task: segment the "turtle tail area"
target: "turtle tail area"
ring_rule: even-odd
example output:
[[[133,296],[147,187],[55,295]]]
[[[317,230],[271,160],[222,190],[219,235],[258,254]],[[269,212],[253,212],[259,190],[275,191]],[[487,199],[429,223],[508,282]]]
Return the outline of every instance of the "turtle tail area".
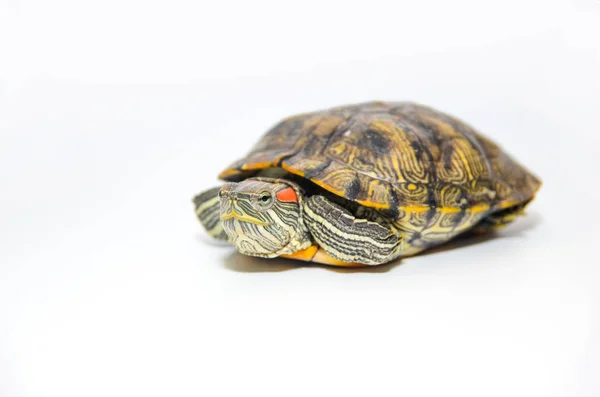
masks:
[[[496,230],[502,229],[519,217],[526,215],[525,209],[531,200],[499,211],[489,215],[480,221],[472,230],[474,234],[484,234]]]

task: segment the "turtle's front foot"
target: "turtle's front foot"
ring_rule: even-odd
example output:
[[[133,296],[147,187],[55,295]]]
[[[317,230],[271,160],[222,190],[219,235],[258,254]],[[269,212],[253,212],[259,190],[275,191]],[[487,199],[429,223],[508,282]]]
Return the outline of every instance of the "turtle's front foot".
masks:
[[[403,238],[397,230],[390,226],[367,220],[354,217],[348,210],[334,203],[325,197],[316,195],[309,198],[304,202],[305,216],[305,223],[315,241],[332,259],[350,264],[379,265],[388,262],[396,258],[401,251]],[[330,262],[320,262],[331,264]]]
[[[192,199],[195,207],[195,212],[200,222],[211,237],[220,240],[227,241],[228,237],[223,228],[220,216],[220,202],[219,195],[220,187],[215,187],[199,194]]]
[[[342,261],[333,257],[329,254],[322,248],[317,245],[313,245],[308,248],[291,254],[285,254],[281,256],[283,257],[298,260],[340,267],[364,267],[369,265],[361,263],[352,262],[348,262]]]

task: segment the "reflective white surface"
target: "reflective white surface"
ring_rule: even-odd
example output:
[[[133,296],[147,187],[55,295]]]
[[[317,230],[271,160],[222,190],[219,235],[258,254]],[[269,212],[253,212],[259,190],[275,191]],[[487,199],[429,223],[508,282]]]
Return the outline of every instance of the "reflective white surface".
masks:
[[[316,2],[144,2],[135,0],[92,2],[7,0],[0,5],[0,396],[386,396],[596,396],[600,391],[600,339],[598,230],[600,215],[598,110],[600,106],[600,2],[440,2]],[[215,174],[246,151],[271,124],[290,114],[372,99],[418,101],[458,116],[488,135],[543,179],[544,185],[529,214],[493,237],[459,242],[449,248],[365,271],[303,266],[291,261],[246,258],[203,241],[190,201],[193,194],[216,184]]]

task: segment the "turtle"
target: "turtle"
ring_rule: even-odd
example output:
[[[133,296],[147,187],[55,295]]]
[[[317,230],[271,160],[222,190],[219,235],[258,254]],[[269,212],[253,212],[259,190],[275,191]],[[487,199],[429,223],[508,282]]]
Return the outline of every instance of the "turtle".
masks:
[[[282,257],[335,266],[365,266],[380,265],[402,257],[411,256],[448,241],[466,232],[483,232],[498,229],[515,220],[532,200],[541,186],[541,180],[517,162],[495,143],[461,120],[427,106],[411,102],[390,102],[374,101],[335,107],[292,116],[284,119],[268,130],[246,156],[236,161],[220,173],[221,186],[204,191],[193,198],[196,215],[210,236],[233,244],[241,254],[265,258]]]

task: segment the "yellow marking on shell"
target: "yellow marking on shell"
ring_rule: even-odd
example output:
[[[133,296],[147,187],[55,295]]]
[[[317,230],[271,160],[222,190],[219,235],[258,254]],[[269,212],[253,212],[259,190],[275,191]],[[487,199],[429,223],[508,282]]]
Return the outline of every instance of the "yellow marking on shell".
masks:
[[[390,207],[389,203],[383,202],[375,202],[371,200],[358,200],[357,202],[362,205],[365,206],[377,209],[389,209]],[[375,196],[375,187],[382,187],[377,184],[372,182],[371,182],[368,189],[367,196],[371,198]]]
[[[515,206],[521,203],[520,202],[520,201],[515,200],[511,200],[509,201],[505,201],[498,204],[495,206],[499,209],[504,209]]]
[[[291,167],[284,163],[282,163],[281,166],[286,171],[299,176],[304,177],[305,175],[305,173],[292,167]],[[317,182],[315,181],[314,181],[315,183]]]
[[[417,186],[416,185],[411,183],[412,184],[408,184],[407,187],[407,188],[409,191],[413,191],[417,189]]]
[[[344,121],[344,118],[334,115],[330,115],[322,116],[320,115],[316,117],[305,121],[303,128],[305,131],[313,127],[312,131],[312,135],[320,137],[326,137],[330,135],[334,131],[336,127]]]
[[[242,165],[241,168],[243,170],[255,170],[267,168],[271,166],[272,162],[268,161],[270,162],[262,162],[252,163],[248,164],[248,163]]]
[[[455,147],[454,153],[458,158],[466,174],[468,181],[473,179],[478,175],[475,175],[472,166],[478,167],[471,155],[470,154],[474,149],[469,142],[463,139],[459,139]],[[425,117],[425,119],[437,125],[441,132],[448,137],[462,137],[452,126],[445,122],[436,118],[429,117]]]
[[[390,154],[389,159],[391,162],[391,166],[394,172],[395,172],[395,176],[398,181],[402,181],[404,178],[403,174],[401,172],[401,166],[397,155]]]
[[[267,223],[256,218],[243,214],[239,214],[233,211],[221,216],[221,220],[223,221],[231,219],[238,219],[238,220],[246,222],[255,224],[261,226],[265,226],[268,224]]]
[[[486,204],[483,204],[475,206],[465,209],[468,211],[472,213],[477,213],[486,211],[490,209],[490,205]]]
[[[433,208],[428,206],[422,205],[410,205],[408,206],[400,206],[399,209],[408,213],[414,212],[415,213],[421,213],[430,211]],[[457,213],[462,212],[462,209],[458,207],[438,207],[434,209],[442,214]],[[476,206],[465,208],[466,212],[477,213],[486,211],[491,207],[486,204],[482,204]]]
[[[423,116],[423,119],[432,123],[438,126],[443,134],[448,137],[462,137],[462,135],[457,132],[452,126],[445,122],[435,117],[425,116]]]
[[[357,200],[356,202],[364,206],[376,209],[389,209],[390,205],[386,203],[381,203],[373,202],[369,200]]]
[[[219,174],[219,179],[225,179],[230,176],[238,175],[242,173],[242,171],[251,171],[258,170],[270,167],[274,164],[271,162],[257,162],[255,163],[246,163],[241,166],[239,170],[234,168],[232,169],[228,169],[224,171]]]
[[[293,154],[293,152],[286,151],[281,153],[274,158],[272,162],[272,165],[279,164],[284,157],[289,156]]]
[[[345,197],[345,192],[335,189],[330,186],[322,181],[314,179],[310,179],[312,182],[325,189],[341,197]],[[305,177],[305,173],[302,171],[296,169],[285,164],[281,164],[282,168],[287,171],[293,174],[303,177]]]
[[[317,180],[312,180],[314,183],[335,194],[341,197],[343,197],[345,196],[345,192],[335,189],[321,181]]]
[[[407,206],[400,206],[399,209],[407,213],[420,213],[427,212],[431,210],[431,206],[421,205],[409,205]]]
[[[462,211],[462,209],[461,208],[453,207],[441,207],[437,209],[440,213],[445,214],[454,213],[458,213]]]
[[[240,174],[240,171],[236,169],[229,169],[220,173],[218,176],[219,179],[224,179],[228,177],[229,176],[236,175]]]
[[[390,120],[379,120],[371,123],[369,127],[384,135],[392,142],[394,143],[393,148],[389,154],[377,160],[381,170],[389,170],[389,166],[381,166],[383,161],[391,163],[394,175],[390,175],[399,182],[404,181],[406,176],[411,179],[415,178],[423,182],[428,182],[427,171],[418,160],[415,151],[412,147],[411,141],[408,134],[394,122]]]

